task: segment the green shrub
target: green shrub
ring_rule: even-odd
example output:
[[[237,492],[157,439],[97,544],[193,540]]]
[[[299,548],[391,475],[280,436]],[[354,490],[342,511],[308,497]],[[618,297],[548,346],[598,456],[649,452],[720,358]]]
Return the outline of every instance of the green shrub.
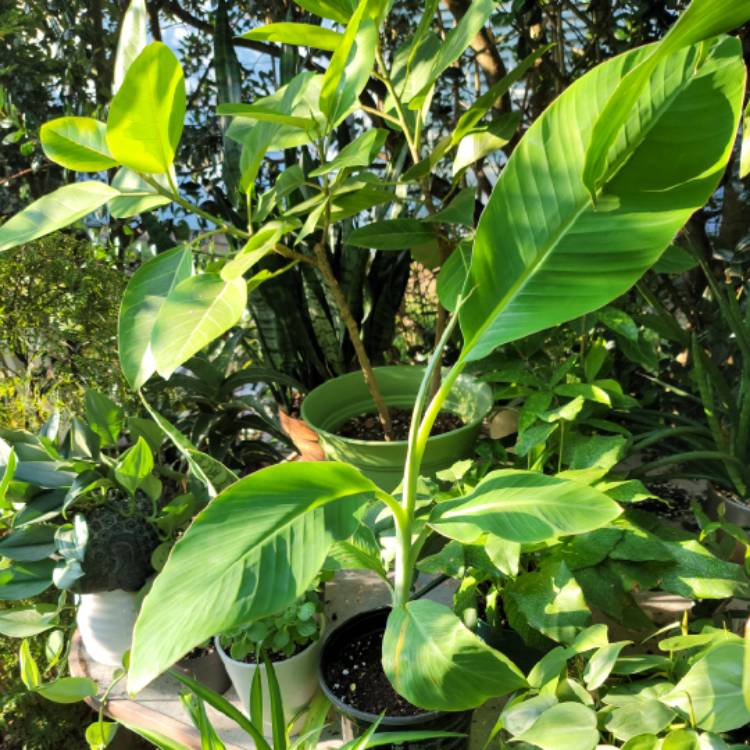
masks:
[[[70,234],[59,233],[5,253],[0,264],[0,287],[5,290],[0,301],[0,425],[34,429],[58,408],[74,411],[81,408],[86,387],[93,385],[121,401],[134,398],[124,384],[117,359],[116,330],[118,306],[126,280],[125,274],[113,267],[104,249]]]

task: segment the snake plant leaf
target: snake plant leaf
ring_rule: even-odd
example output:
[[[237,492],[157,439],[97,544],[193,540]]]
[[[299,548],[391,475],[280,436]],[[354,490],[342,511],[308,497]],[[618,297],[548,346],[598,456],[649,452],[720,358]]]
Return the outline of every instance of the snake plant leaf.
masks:
[[[750,174],[750,102],[745,111],[743,118],[743,135],[741,151],[740,178],[743,179]]]
[[[182,132],[186,107],[186,97],[183,71],[176,57],[166,45],[160,42],[153,42],[142,51],[130,66],[121,85],[110,106],[107,122],[107,144],[114,158],[120,163],[138,172],[153,174],[167,173],[172,165]]]
[[[487,533],[517,543],[539,542],[565,535],[583,533],[607,524],[621,514],[621,508],[605,494],[595,489],[570,480],[529,471],[511,470],[499,470],[490,473],[466,496],[438,503],[431,513],[429,523],[440,534],[467,544],[476,542]]]
[[[713,647],[692,665],[689,670],[671,691],[659,699],[666,704],[678,709],[686,716],[694,717],[697,728],[715,732],[727,732],[747,725],[750,721],[750,712],[744,703],[742,685],[743,659],[743,644],[740,638],[734,640],[722,642]]]
[[[699,66],[700,49],[689,47],[666,59],[656,69],[616,145],[612,159],[629,152],[629,158],[607,184],[594,205],[581,176],[594,124],[622,77],[648,53],[640,49],[603,63],[571,85],[526,132],[502,171],[478,226],[467,288],[474,290],[459,313],[465,341],[462,358],[476,361],[500,345],[595,310],[623,293],[655,262],[693,212],[705,203],[719,182],[729,158],[739,122],[745,78],[739,41],[725,38],[712,47]],[[692,124],[687,134],[684,126],[688,118]]]
[[[241,319],[247,300],[247,288],[242,276],[226,282],[218,273],[204,273],[186,279],[178,284],[171,292],[157,313],[152,332],[151,345],[157,372],[167,379],[182,364],[212,341],[227,331]]]
[[[723,0],[694,0],[660,43],[650,48],[650,53],[623,77],[601,111],[595,123],[587,150],[583,172],[583,181],[593,197],[606,181],[619,167],[625,157],[612,160],[610,152],[627,126],[632,117],[633,109],[642,105],[644,100],[640,98],[659,77],[654,75],[657,69],[676,52],[685,47],[699,43],[730,31],[750,20],[750,0],[736,0],[728,3]],[[637,149],[639,138],[628,139],[626,154]],[[650,93],[643,98],[650,99]]]
[[[188,247],[178,247],[161,254],[139,267],[130,279],[123,295],[118,322],[118,348],[122,371],[132,388],[140,388],[156,370],[151,344],[152,333],[160,310],[174,288],[192,275],[192,255]]]
[[[503,654],[493,649],[464,625],[454,612],[446,606],[427,599],[420,599],[394,608],[389,615],[383,642],[383,668],[389,680],[398,693],[417,706],[428,709],[451,711],[469,710],[477,707],[490,698],[503,695],[526,686],[526,681],[517,667]]]
[[[147,12],[145,0],[131,0],[121,22],[118,43],[114,61],[113,80],[113,94],[118,91],[124,80],[127,72],[131,65],[147,45]]]
[[[277,42],[285,44],[310,47],[335,52],[343,41],[343,34],[339,32],[317,25],[304,23],[279,22],[266,25],[252,30],[241,35],[241,38],[252,40]]]
[[[495,0],[474,0],[456,26],[447,34],[436,55],[433,59],[431,68],[421,89],[408,103],[409,108],[415,110],[421,109],[430,90],[441,74],[462,55],[476,35],[482,28],[491,16],[495,8]]]
[[[68,169],[83,172],[96,172],[117,166],[108,149],[106,141],[106,124],[89,117],[61,117],[44,123],[40,129],[40,139],[45,155],[52,161]]]
[[[282,610],[307,590],[319,572],[333,544],[349,537],[359,524],[358,513],[378,492],[377,487],[354,468],[338,462],[290,463],[265,468],[235,483],[212,501],[180,539],[145,600],[135,630],[128,687],[135,693],[187,652],[214,634]]]
[[[115,188],[99,181],[85,181],[65,185],[37,200],[0,226],[0,252],[31,241],[74,223],[88,214],[98,209],[119,193]]]

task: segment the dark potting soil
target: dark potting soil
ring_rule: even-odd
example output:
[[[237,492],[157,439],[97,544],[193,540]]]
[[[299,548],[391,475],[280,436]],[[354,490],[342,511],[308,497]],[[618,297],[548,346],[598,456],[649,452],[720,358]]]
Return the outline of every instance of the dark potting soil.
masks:
[[[648,488],[661,499],[648,499],[637,504],[637,509],[653,513],[667,520],[681,524],[686,528],[697,530],[697,524],[691,508],[692,501],[698,499],[693,494],[682,488],[667,482],[647,481]]]
[[[370,412],[350,419],[334,431],[340,436],[354,439],[376,441],[383,441],[385,436],[378,415]],[[412,413],[409,409],[391,408],[390,412],[392,424],[393,440],[407,440],[408,436]],[[456,414],[449,412],[441,412],[437,419],[431,433],[433,435],[443,434],[458,429],[464,425],[464,421]]]
[[[382,632],[366,633],[344,646],[325,667],[325,678],[328,685],[339,699],[347,705],[364,712],[378,714],[384,711],[387,716],[413,716],[424,712],[417,708],[398,695],[392,687],[381,666]]]
[[[193,650],[183,657],[183,660],[189,660],[196,659],[210,655],[215,653],[215,649],[213,645],[209,645],[211,646],[205,647],[200,646],[193,649]]]

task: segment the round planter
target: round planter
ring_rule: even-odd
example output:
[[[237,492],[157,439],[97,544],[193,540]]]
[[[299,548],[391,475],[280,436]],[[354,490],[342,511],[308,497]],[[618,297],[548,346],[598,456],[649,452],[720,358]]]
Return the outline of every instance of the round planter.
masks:
[[[86,651],[94,661],[110,666],[121,666],[124,654],[131,646],[133,631],[140,604],[138,592],[118,590],[80,595],[76,618],[77,627]]]
[[[342,702],[328,684],[325,676],[326,666],[332,657],[351,641],[369,633],[384,631],[389,612],[388,607],[361,613],[346,621],[330,634],[323,645],[318,676],[322,690],[340,718],[340,729],[343,740],[347,742],[365,733],[379,718],[377,714],[361,711]],[[378,726],[378,732],[425,731],[441,731],[463,733],[465,737],[437,739],[398,745],[385,745],[384,748],[429,748],[437,750],[466,750],[468,746],[472,712],[453,712],[425,711],[413,716],[384,716]]]
[[[347,462],[357,467],[384,490],[390,492],[397,486],[401,479],[407,451],[407,441],[371,441],[340,437],[334,431],[351,418],[373,411],[373,402],[360,371],[333,378],[311,391],[302,402],[301,413],[304,420],[316,431],[327,458]],[[428,440],[421,471],[425,475],[431,475],[450,466],[457,461],[471,456],[484,418],[492,408],[492,393],[490,387],[470,376],[462,375],[457,380],[443,408],[460,416],[465,423],[462,427],[444,434],[432,436]],[[425,368],[413,366],[393,366],[373,368],[385,402],[388,406],[412,410]]]
[[[709,485],[708,490],[703,499],[703,504],[706,514],[713,520],[718,520],[719,516],[719,508],[723,502],[725,509],[725,520],[740,526],[746,529],[750,529],[750,505],[718,494],[713,487]]]
[[[289,723],[312,699],[317,689],[317,671],[324,629],[324,624],[320,637],[301,652],[285,660],[273,662],[273,666],[279,685],[284,706],[285,722]],[[256,670],[260,670],[263,699],[264,733],[268,736],[272,735],[271,713],[267,690],[266,670],[264,665],[249,664],[232,659],[222,648],[218,636],[214,640],[216,650],[239,697],[245,713],[250,716],[249,698],[252,680]]]
[[[196,680],[216,693],[223,694],[230,688],[231,682],[218,651],[215,647],[207,652],[195,657],[185,657],[177,662],[173,668],[182,673]]]

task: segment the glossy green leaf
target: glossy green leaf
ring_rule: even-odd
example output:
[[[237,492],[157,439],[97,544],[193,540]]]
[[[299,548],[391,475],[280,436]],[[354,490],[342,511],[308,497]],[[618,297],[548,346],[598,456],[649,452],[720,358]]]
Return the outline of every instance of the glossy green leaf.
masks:
[[[640,144],[593,205],[581,176],[593,124],[622,77],[648,53],[640,49],[603,63],[571,85],[525,133],[502,172],[477,228],[468,287],[475,290],[460,312],[464,341],[463,360],[478,360],[500,345],[595,310],[626,291],[661,254],[690,215],[708,199],[719,181],[730,155],[740,113],[745,74],[737,40],[726,39],[713,49],[697,72],[695,68],[697,50],[687,49],[660,64],[618,144],[617,154],[623,153],[631,142]],[[683,126],[688,116],[693,125],[687,137]],[[656,171],[651,167],[655,161],[663,166]]]
[[[470,187],[462,190],[456,195],[446,207],[434,214],[424,218],[423,221],[433,223],[439,223],[471,227],[474,223],[474,215],[476,203],[476,188]]]
[[[54,540],[55,526],[37,524],[35,525],[12,530],[0,539],[0,556],[14,561],[36,561],[45,559],[54,552]]]
[[[545,750],[595,750],[599,737],[596,714],[589,708],[578,703],[566,702],[552,706],[539,716],[530,728],[518,735],[513,739],[531,744]]]
[[[503,709],[500,718],[504,730],[512,736],[522,733],[530,728],[534,723],[545,711],[558,703],[557,697],[551,695],[537,695],[517,703],[509,701]]]
[[[300,596],[317,576],[333,543],[348,538],[359,524],[355,514],[378,491],[374,484],[350,466],[333,462],[290,463],[265,468],[232,485],[209,504],[179,541],[146,598],[136,626],[128,688],[136,692],[186,652],[213,635],[280,610]]]
[[[508,583],[504,592],[504,600],[510,623],[518,631],[523,632],[524,626],[515,627],[519,620],[555,641],[565,644],[571,644],[579,632],[590,624],[591,614],[578,584],[563,561],[550,560],[538,570],[525,573]]]
[[[178,60],[167,46],[160,42],[153,42],[146,47],[131,64],[119,89],[115,95],[110,106],[107,122],[107,144],[114,158],[120,163],[138,172],[150,174],[161,174],[169,171],[182,133],[186,104],[184,76]]]
[[[335,52],[343,41],[343,34],[322,26],[304,23],[295,23],[281,22],[279,23],[272,23],[252,30],[241,35],[241,38],[260,41],[267,41],[299,46],[305,46]]]
[[[642,734],[630,739],[623,746],[622,750],[661,750],[661,740],[655,735],[648,733]]]
[[[321,112],[325,115],[330,125],[334,124],[356,104],[359,95],[366,84],[375,62],[375,51],[378,35],[378,27],[374,17],[379,5],[379,0],[360,0],[348,22],[340,43],[330,60],[322,82],[319,104]]]
[[[390,612],[383,641],[383,667],[388,678],[398,693],[415,705],[428,709],[455,711],[474,709],[491,697],[503,695],[526,685],[524,677],[515,665],[503,654],[493,649],[466,627],[450,609],[434,601],[422,599],[395,608]]]
[[[110,213],[115,218],[128,218],[171,203],[171,198],[162,195],[151,185],[144,180],[135,172],[123,166],[116,174],[112,181],[112,186],[118,190],[120,194],[109,202]],[[155,175],[154,177],[166,190],[169,186],[166,175]]]
[[[748,711],[750,711],[750,619],[745,623],[744,642],[743,665],[742,687],[745,706]]]
[[[651,270],[657,273],[668,273],[673,274],[682,273],[691,270],[697,266],[698,262],[692,254],[678,245],[672,244],[667,249]]]
[[[436,504],[430,517],[430,525],[441,534],[465,543],[475,543],[484,533],[521,543],[539,542],[568,534],[579,534],[604,525],[618,516],[622,510],[615,502],[599,491],[572,481],[528,471],[501,470],[489,473],[468,496]]]
[[[239,117],[297,128],[302,130],[313,131],[317,124],[315,118],[295,116],[255,104],[231,103],[227,103],[217,106],[217,114],[224,116]]]
[[[712,648],[693,665],[672,691],[660,698],[664,703],[678,709],[686,716],[694,716],[697,727],[708,731],[725,732],[744,726],[750,722],[750,710],[745,706],[742,689],[743,669],[743,644],[738,641],[720,643]]]
[[[122,408],[100,392],[89,388],[85,394],[85,414],[88,425],[100,439],[103,447],[115,447],[124,425],[125,414]]]
[[[701,750],[701,745],[699,737],[697,733],[690,729],[678,729],[671,732],[663,739],[660,750]]]
[[[621,641],[607,644],[598,648],[589,659],[583,674],[584,681],[588,690],[592,691],[596,690],[603,685],[611,673],[620,654],[623,648],[631,643],[629,641]]]
[[[140,388],[156,370],[151,343],[152,334],[160,310],[173,290],[192,275],[192,255],[189,247],[178,247],[161,254],[139,267],[131,277],[123,295],[118,322],[118,349],[122,371],[132,388]]]
[[[125,78],[127,71],[147,44],[147,10],[145,0],[131,0],[120,24],[118,43],[113,66],[113,93],[117,92]]]
[[[470,242],[461,242],[454,250],[440,269],[437,280],[437,293],[442,306],[454,313],[457,304],[458,298],[464,288],[471,263],[471,254],[472,250]]]
[[[294,0],[295,4],[304,9],[320,17],[333,20],[343,25],[347,24],[356,4],[356,0]]]
[[[658,734],[670,724],[675,715],[674,711],[656,699],[638,700],[614,709],[606,721],[606,729],[618,739],[625,742],[632,738],[645,733]]]
[[[270,221],[257,230],[233,259],[228,262],[221,270],[221,277],[226,281],[231,281],[241,276],[271,252],[284,235],[299,226],[299,222],[285,221]]]
[[[118,483],[133,495],[153,469],[154,465],[154,459],[150,448],[143,438],[139,437],[136,443],[127,450],[118,460],[114,468],[115,477]]]
[[[385,142],[388,131],[377,128],[367,130],[353,141],[342,148],[336,157],[331,161],[323,164],[309,173],[311,177],[320,176],[336,170],[370,165],[380,152]]]
[[[455,178],[466,168],[477,161],[500,149],[508,143],[513,136],[520,122],[520,113],[515,112],[503,115],[483,128],[471,132],[464,136],[458,144],[452,167],[452,176]]]
[[[592,137],[587,149],[582,180],[593,195],[619,167],[638,146],[638,138],[631,139],[623,152],[612,158],[611,150],[622,142],[621,133],[626,131],[634,109],[638,108],[648,96],[648,88],[656,77],[655,72],[679,50],[735,29],[750,19],[750,0],[737,0],[727,3],[722,0],[692,0],[690,5],[660,43],[649,48],[649,54],[623,77],[599,114],[592,131]]]
[[[25,638],[34,636],[46,631],[55,626],[58,615],[58,611],[56,605],[40,603],[30,607],[6,608],[0,609],[0,634],[14,638]]]
[[[449,31],[432,62],[430,69],[422,88],[408,103],[410,109],[420,109],[424,103],[429,91],[442,73],[463,54],[473,39],[489,19],[495,8],[495,0],[474,0],[469,6],[467,11],[455,27]]]
[[[10,448],[6,455],[0,457],[4,464],[0,466],[0,508],[8,506],[8,502],[6,499],[7,492],[13,479],[18,462],[15,448]]]
[[[22,682],[30,691],[34,689],[41,683],[41,675],[38,667],[31,653],[28,640],[24,639],[19,650],[19,665]]]
[[[89,750],[105,750],[109,744],[113,741],[119,725],[115,722],[103,721],[95,721],[86,728],[85,738],[89,745]]]
[[[398,219],[384,220],[355,229],[346,236],[346,244],[358,247],[385,250],[399,250],[411,248],[434,240],[436,236],[434,229],[417,219]]]
[[[98,686],[94,681],[88,678],[78,677],[61,677],[49,683],[39,684],[35,689],[36,692],[46,699],[56,703],[67,704],[79,702],[86,698],[95,696],[98,691]]]
[[[0,226],[0,252],[31,241],[72,224],[100,207],[119,194],[117,190],[102,182],[92,181],[85,181],[65,185],[37,200]]]
[[[110,155],[106,142],[106,125],[92,118],[86,117],[62,117],[44,123],[40,129],[40,140],[46,156],[52,161],[68,169],[83,172],[97,172],[117,166],[117,162]]]
[[[55,565],[53,559],[34,562],[16,562],[0,571],[0,601],[16,601],[32,598],[43,592],[52,585],[52,572]],[[10,579],[6,580],[3,574],[10,574]]]
[[[178,284],[170,293],[156,315],[151,340],[151,347],[157,372],[167,378],[181,365],[219,336],[223,334],[239,321],[245,309],[248,290],[242,277],[227,282],[217,273],[205,273],[185,279]]]

